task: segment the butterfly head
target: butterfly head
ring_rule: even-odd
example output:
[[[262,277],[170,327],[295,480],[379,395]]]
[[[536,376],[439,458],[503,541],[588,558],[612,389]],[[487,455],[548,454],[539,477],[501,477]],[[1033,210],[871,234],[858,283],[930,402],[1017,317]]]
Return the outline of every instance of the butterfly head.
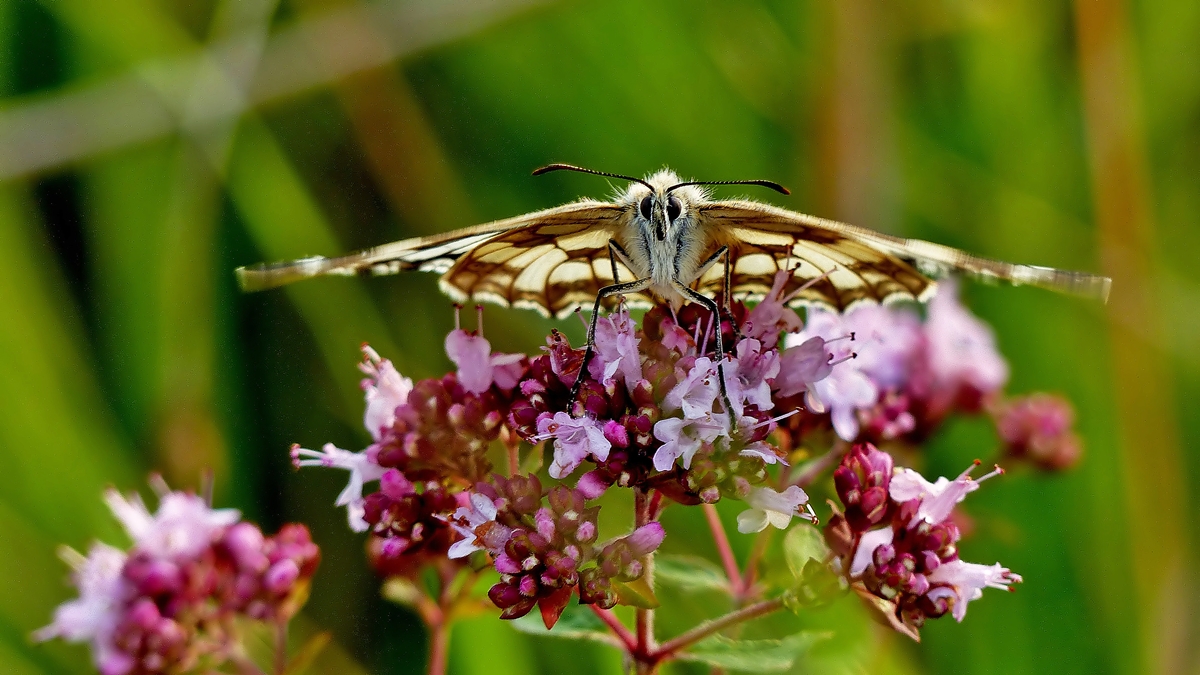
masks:
[[[677,231],[693,217],[699,205],[708,200],[708,192],[701,186],[710,185],[755,185],[764,186],[786,195],[791,193],[776,182],[761,180],[718,181],[690,181],[682,182],[674,172],[665,168],[643,180],[629,176],[604,172],[566,164],[551,164],[535,170],[532,175],[538,175],[552,171],[567,170],[615,178],[630,181],[630,186],[617,201],[635,208],[635,216],[642,227],[650,229],[658,241],[665,241],[672,231]]]
[[[708,199],[707,191],[695,185],[682,185],[678,176],[668,169],[663,169],[641,181],[631,184],[621,200],[631,205],[636,205],[636,217],[640,219],[640,224],[652,231],[656,239],[663,241],[667,239],[668,233],[678,225],[688,222],[697,211],[697,206]]]

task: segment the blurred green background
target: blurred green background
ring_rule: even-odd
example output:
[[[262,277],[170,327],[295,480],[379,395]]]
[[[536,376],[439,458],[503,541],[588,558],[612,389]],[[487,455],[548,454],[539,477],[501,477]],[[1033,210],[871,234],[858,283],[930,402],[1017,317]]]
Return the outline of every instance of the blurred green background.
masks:
[[[963,546],[965,559],[1003,562],[1027,579],[1017,594],[989,592],[960,626],[945,618],[928,626],[919,646],[867,623],[853,601],[789,623],[838,628],[838,636],[796,667],[798,673],[1200,673],[1200,578],[1196,573],[1200,355],[1200,4],[1186,0],[916,0],[902,4],[851,0],[784,2],[195,0],[0,0],[0,662],[0,673],[87,673],[87,649],[64,644],[32,645],[28,637],[71,592],[53,549],[61,542],[83,550],[93,538],[123,541],[99,498],[106,484],[137,490],[154,469],[178,487],[194,487],[203,466],[216,470],[218,504],[236,506],[270,530],[291,519],[309,523],[326,556],[299,633],[331,629],[336,641],[315,666],[322,672],[417,673],[423,668],[425,644],[419,623],[407,609],[385,602],[333,500],[345,478],[340,472],[290,471],[289,443],[363,448],[357,347],[366,340],[415,379],[446,372],[441,342],[454,319],[432,276],[319,280],[249,297],[237,293],[231,269],[260,260],[335,253],[608,194],[604,180],[576,175],[528,176],[538,165],[560,160],[636,176],[664,165],[701,179],[770,178],[792,187],[794,196],[753,195],[792,208],[1010,260],[1102,272],[1115,278],[1108,306],[1035,290],[967,285],[968,302],[994,326],[1013,373],[1010,392],[1061,391],[1076,403],[1087,455],[1076,471],[1054,476],[1018,469],[968,500],[976,532]],[[487,615],[460,625],[452,643],[452,673],[617,672],[619,660],[601,647],[525,637]],[[948,476],[996,446],[987,425],[966,420],[934,439],[924,467]],[[553,324],[530,313],[489,308],[485,335],[502,351],[532,351]],[[667,550],[712,553],[698,516],[670,510]],[[721,609],[720,600],[691,596],[661,622],[668,634]]]

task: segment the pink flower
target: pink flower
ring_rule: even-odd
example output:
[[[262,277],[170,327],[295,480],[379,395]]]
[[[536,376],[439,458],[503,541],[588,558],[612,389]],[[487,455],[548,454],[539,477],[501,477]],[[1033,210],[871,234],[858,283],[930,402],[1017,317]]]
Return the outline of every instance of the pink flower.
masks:
[[[745,404],[752,405],[762,410],[770,410],[774,407],[769,380],[774,380],[781,370],[779,351],[770,348],[764,352],[761,344],[757,339],[748,338],[740,341],[735,348],[736,354],[726,372],[730,398],[738,413]]]
[[[624,306],[612,315],[600,318],[597,322],[594,345],[594,357],[589,364],[589,374],[598,381],[607,386],[618,374],[631,392],[642,377],[641,358],[638,348],[640,340],[636,335],[636,327]]]
[[[468,391],[475,394],[481,394],[489,389],[494,382],[500,389],[509,390],[515,387],[524,371],[521,362],[525,357],[520,354],[492,354],[489,342],[480,335],[474,335],[460,329],[456,329],[446,336],[445,348],[449,357],[457,367],[458,382]]]
[[[636,558],[643,557],[656,550],[661,544],[665,537],[665,531],[660,522],[651,522],[638,528],[624,539],[631,553]]]
[[[381,358],[372,348],[365,344],[361,347],[365,358],[358,368],[369,377],[362,380],[361,385],[365,392],[366,410],[364,414],[364,425],[374,440],[379,441],[383,430],[394,425],[396,408],[407,403],[408,397],[413,387],[411,379],[401,376],[389,360]]]
[[[793,485],[781,493],[766,487],[753,488],[745,500],[751,508],[738,514],[738,530],[743,533],[760,532],[770,525],[782,530],[788,527],[793,516],[798,516],[815,522],[815,517],[808,503],[808,496],[801,488]]]
[[[856,549],[849,571],[850,577],[855,578],[860,577],[872,562],[873,554],[879,547],[891,545],[895,536],[895,531],[891,526],[869,531],[862,534]]]
[[[538,439],[555,438],[554,459],[549,469],[549,474],[556,479],[561,479],[573,472],[587,456],[591,455],[600,461],[606,460],[612,444],[604,435],[602,426],[594,419],[588,417],[574,418],[562,411],[555,413],[553,417],[545,416],[538,421]]]
[[[664,442],[656,451],[652,461],[655,469],[661,471],[669,469],[679,457],[683,457],[683,468],[690,468],[693,456],[706,443],[711,443],[726,432],[725,415],[710,415],[693,419],[672,417],[663,419],[655,423],[653,430],[654,438]]]
[[[485,549],[496,551],[501,550],[511,531],[507,527],[496,523],[497,511],[495,502],[487,495],[472,492],[469,496],[470,507],[459,507],[451,519],[451,525],[463,538],[451,546],[447,554],[450,559],[466,557],[475,551]],[[491,524],[481,536],[478,528]]]
[[[858,368],[853,358],[852,341],[845,339],[852,335],[838,314],[815,308],[809,311],[808,323],[803,331],[788,336],[785,341],[786,345],[802,345],[813,337],[823,338],[825,349],[830,352],[832,359],[829,363],[834,366],[828,376],[812,383],[808,390],[811,394],[806,400],[815,411],[819,409],[813,403],[819,402],[829,411],[834,429],[842,439],[852,441],[859,435],[858,411],[873,406],[879,397],[879,389],[873,381]]]
[[[942,564],[927,575],[929,583],[933,586],[926,595],[932,600],[943,598],[953,599],[952,615],[960,623],[965,616],[968,603],[982,597],[983,588],[987,587],[1012,591],[1011,584],[1023,582],[1022,577],[997,563],[991,566],[969,563],[959,560],[953,560]]]
[[[293,464],[296,468],[316,466],[345,469],[350,472],[349,482],[335,501],[335,505],[347,507],[348,524],[354,532],[362,532],[368,530],[368,525],[364,519],[364,504],[363,491],[365,483],[378,480],[384,475],[384,469],[376,461],[371,450],[356,453],[338,448],[331,443],[326,443],[320,452],[293,445],[291,453]]]
[[[774,383],[780,397],[790,397],[802,392],[806,392],[806,405],[813,411],[819,413],[824,412],[824,404],[815,395],[813,386],[818,381],[827,377],[832,371],[833,367],[830,363],[833,358],[832,353],[826,349],[825,340],[820,337],[812,337],[784,350],[780,359],[780,368]]]
[[[941,282],[937,293],[929,302],[925,330],[929,367],[938,387],[954,390],[963,384],[985,394],[999,390],[1008,380],[1008,365],[996,349],[994,336],[990,328],[972,314],[958,301],[956,281],[949,279]]]
[[[766,295],[747,315],[743,323],[743,334],[747,337],[757,339],[769,347],[778,346],[780,334],[800,331],[803,325],[795,311],[787,307],[786,303],[789,299],[784,296],[783,291],[786,284],[792,277],[792,272],[780,269],[775,275],[772,288]]]
[[[879,387],[884,389],[902,386],[908,379],[911,365],[922,346],[923,335],[919,318],[914,312],[897,307],[863,304],[853,309],[845,315],[844,322],[847,329],[855,335],[854,348],[857,354],[854,366],[866,375]]]
[[[53,623],[34,632],[34,640],[43,641],[59,637],[72,642],[91,642],[93,661],[101,673],[124,673],[133,669],[133,659],[116,647],[113,638],[124,611],[124,606],[133,595],[133,589],[121,574],[127,558],[124,552],[102,543],[94,543],[86,559],[73,550],[65,549],[64,557],[76,568],[71,580],[79,591],[79,598],[62,603],[55,611]]]
[[[664,411],[671,412],[682,410],[685,419],[692,420],[705,418],[713,413],[713,407],[719,392],[719,382],[716,365],[708,357],[700,357],[695,359],[690,370],[683,372],[683,368],[677,366],[676,370],[679,381],[664,397],[663,406]]]
[[[199,496],[173,491],[162,494],[157,512],[151,514],[137,494],[127,499],[113,488],[105,492],[105,501],[133,540],[136,549],[156,557],[169,558],[194,556],[222,535],[225,529],[239,520],[240,514],[236,509],[213,509]]]
[[[1078,461],[1082,450],[1080,440],[1073,430],[1074,412],[1069,402],[1061,397],[1042,393],[1012,399],[996,406],[990,411],[995,422],[997,432],[1009,456],[1027,458],[1043,469],[1058,470],[1070,467]]]
[[[978,489],[980,482],[1004,472],[999,467],[977,480],[971,478],[970,473],[979,465],[977,461],[952,481],[940,476],[934,483],[927,482],[919,473],[911,469],[904,469],[896,473],[891,479],[889,493],[892,499],[899,503],[915,500],[919,500],[917,514],[908,527],[915,527],[918,522],[923,521],[932,524],[939,524],[946,520],[956,505],[965,499],[966,495]]]

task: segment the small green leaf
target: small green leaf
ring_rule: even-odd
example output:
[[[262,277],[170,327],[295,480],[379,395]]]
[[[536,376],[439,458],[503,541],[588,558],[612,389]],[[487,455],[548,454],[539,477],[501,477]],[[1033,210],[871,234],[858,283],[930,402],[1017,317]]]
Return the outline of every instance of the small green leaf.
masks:
[[[711,636],[677,655],[679,660],[704,663],[713,667],[741,671],[783,671],[789,669],[798,657],[816,643],[829,637],[829,633],[801,632],[780,640],[734,640],[718,635]]]
[[[819,530],[815,527],[805,524],[798,524],[790,529],[787,533],[784,540],[784,553],[789,568],[796,579],[801,580],[806,566],[811,559],[823,563],[829,555],[829,550]]]
[[[521,474],[535,474],[544,466],[544,453],[545,443],[539,443],[532,447],[521,462],[519,469]]]
[[[409,579],[398,576],[392,576],[387,579],[382,586],[382,594],[385,599],[398,604],[411,607],[415,606],[424,593]]]
[[[332,639],[332,632],[322,631],[311,636],[292,657],[282,675],[299,675],[307,670],[316,658]]]
[[[643,609],[656,609],[660,604],[657,599],[653,589],[647,582],[645,576],[630,582],[612,581],[612,586],[618,597],[618,603]]]
[[[523,617],[510,622],[518,631],[532,635],[581,640],[592,640],[614,645],[614,640],[604,624],[588,606],[573,604],[566,607],[552,630],[546,629],[541,616],[536,612],[532,612]]]
[[[730,593],[729,583],[724,571],[717,565],[705,559],[696,556],[680,555],[658,555],[655,561],[655,573],[657,582],[680,589],[686,592],[709,591],[718,591],[726,594]]]

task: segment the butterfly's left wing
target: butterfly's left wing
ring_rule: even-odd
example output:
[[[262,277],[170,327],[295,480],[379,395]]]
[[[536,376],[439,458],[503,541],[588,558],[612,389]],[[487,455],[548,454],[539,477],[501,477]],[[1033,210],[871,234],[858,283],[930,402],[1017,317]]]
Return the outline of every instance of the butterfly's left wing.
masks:
[[[584,200],[555,208],[435,235],[392,242],[346,255],[330,258],[317,256],[281,263],[261,264],[239,268],[235,271],[242,290],[251,291],[269,289],[316,276],[388,275],[406,271],[423,271],[443,274],[452,268],[456,262],[485,243],[514,231],[529,230],[517,239],[525,242],[530,237],[554,237],[551,226],[581,227],[585,229],[592,224],[602,227],[620,213],[621,209],[610,203]]]
[[[901,300],[925,300],[932,292],[936,283],[930,278],[956,272],[1018,284],[1034,285],[1106,300],[1111,280],[1090,274],[1008,263],[974,256],[963,251],[925,241],[898,238],[864,228],[802,214],[751,201],[719,201],[703,206],[704,225],[711,234],[714,249],[721,244],[730,246],[732,291],[735,297],[761,298],[770,288],[776,270],[797,268],[786,289],[786,293],[821,275],[828,275],[797,295],[797,302],[820,305],[842,311],[859,302],[886,303]],[[700,289],[713,294],[723,286],[722,271],[717,264],[699,279]]]

